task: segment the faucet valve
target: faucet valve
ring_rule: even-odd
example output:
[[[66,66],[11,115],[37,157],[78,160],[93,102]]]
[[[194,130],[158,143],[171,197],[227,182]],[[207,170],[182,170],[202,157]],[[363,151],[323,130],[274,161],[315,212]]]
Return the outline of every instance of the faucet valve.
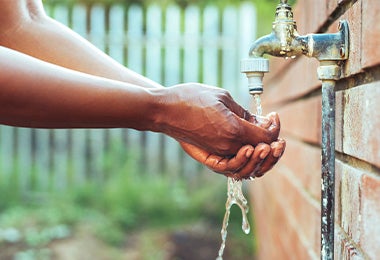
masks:
[[[258,94],[262,94],[263,90],[263,85],[262,81],[264,74],[264,73],[269,71],[269,60],[265,58],[259,57],[251,57],[253,58],[243,59],[241,62],[241,72],[246,74],[246,75],[248,79],[248,83],[249,93],[252,95]]]
[[[297,34],[298,36],[296,23],[293,17],[293,14],[291,6],[287,4],[287,1],[281,1],[279,5],[277,6],[276,11],[275,20],[273,23],[273,31],[279,40],[280,46],[280,54],[285,56],[291,51],[292,45],[292,41]]]

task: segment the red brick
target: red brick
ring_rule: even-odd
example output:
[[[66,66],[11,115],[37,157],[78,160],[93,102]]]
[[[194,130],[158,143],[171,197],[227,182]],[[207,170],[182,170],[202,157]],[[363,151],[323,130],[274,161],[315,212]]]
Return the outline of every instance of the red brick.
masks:
[[[380,235],[379,237],[380,231],[380,180],[379,176],[375,176],[367,174],[362,175],[361,192],[361,202],[362,206],[361,213],[361,222],[362,228],[360,241],[360,245],[364,252],[372,259],[377,259],[380,254]]]
[[[340,216],[340,224],[342,228],[351,238],[355,243],[358,243],[360,238],[360,223],[361,219],[360,214],[360,180],[363,172],[349,165],[343,163],[337,160],[336,165],[336,172],[339,172],[340,179],[336,179],[336,185],[340,186],[340,191],[336,197],[336,203],[335,203],[340,210],[340,215],[336,216],[336,221]]]
[[[293,226],[297,231],[298,236],[303,242],[307,247],[318,251],[319,247],[318,241],[314,241],[317,237],[315,235],[317,231],[320,227],[320,210],[319,201],[314,200],[310,198],[308,194],[303,188],[296,184],[297,180],[294,179],[290,180],[291,176],[287,176],[287,180],[283,180],[284,189],[286,193],[280,195],[279,199],[285,201],[281,204],[287,216],[293,224]],[[317,245],[318,245],[318,248],[312,248]]]
[[[326,5],[327,13],[329,16],[338,8],[338,0],[328,0],[330,1],[326,1]]]
[[[362,20],[362,4],[361,0],[359,0],[341,17],[329,28],[329,32],[337,32],[338,24],[340,20],[347,20],[349,28],[349,56],[343,67],[343,73],[342,77],[348,77],[351,75],[361,72],[362,70],[361,58],[362,54],[362,37],[361,39],[362,31],[362,23],[358,22],[358,21]]]
[[[287,59],[280,57],[268,57],[269,59],[269,72],[265,74],[264,81],[264,87],[272,81],[276,81],[277,77],[282,77],[282,75],[280,74],[287,73],[288,68],[289,69],[292,65],[294,61],[295,62],[297,61],[292,59]]]
[[[302,35],[316,32],[327,19],[326,0],[321,1],[309,0],[301,0],[303,1],[298,1],[294,9],[294,16],[297,22],[298,32]]]
[[[258,255],[258,259],[274,259],[277,250],[272,250],[272,247],[268,246],[268,243],[273,243],[274,239],[273,234],[277,233],[277,227],[274,220],[277,214],[278,207],[276,206],[276,202],[272,194],[269,189],[270,183],[263,178],[263,181],[255,182],[257,181],[252,182],[249,186],[250,196],[253,201],[251,207],[254,215],[255,225],[255,233],[257,237]]]
[[[273,228],[265,228],[261,227],[257,229],[259,237],[262,232],[269,232],[269,229],[274,232],[279,234],[271,238],[271,241],[266,241],[267,244],[286,243],[280,248],[287,248],[294,249],[293,251],[282,252],[282,255],[293,254],[294,257],[296,252],[302,257],[296,259],[309,259],[309,257],[303,258],[304,254],[311,250],[317,252],[316,245],[319,249],[319,244],[315,239],[320,239],[316,235],[320,226],[320,210],[305,191],[302,192],[302,185],[296,184],[297,180],[288,174],[288,170],[282,166],[276,168],[271,174],[264,178],[256,180],[254,186],[251,186],[252,196],[254,200],[255,213],[256,219],[261,218],[258,222],[261,223],[266,222],[266,227],[270,222]],[[264,196],[266,200],[262,200],[263,194],[257,195],[257,192],[263,191],[263,188],[256,189],[255,186],[263,186],[268,187]],[[266,211],[257,213],[258,209]],[[280,222],[282,225],[275,225]]]
[[[317,69],[319,62],[315,59],[308,58],[304,56],[298,57],[296,61],[290,63],[288,67],[279,75],[278,75],[269,82],[266,81],[264,76],[264,88],[263,99],[265,102],[265,104],[272,104],[279,103],[301,97],[310,92],[316,89],[320,86],[320,82],[317,77]]]
[[[363,12],[362,21],[362,46],[366,46],[362,50],[362,64],[364,68],[369,67],[380,64],[380,22],[379,24],[380,16],[380,6],[377,1],[369,0],[362,0],[362,14]],[[359,20],[356,21],[360,24]]]
[[[321,103],[320,96],[309,98],[309,99],[297,101],[277,110],[280,116],[281,120],[281,130],[283,134],[285,133],[292,136],[304,141],[313,143],[318,144],[320,143],[321,127]]]
[[[321,150],[312,146],[306,144],[290,137],[285,137],[287,144],[286,150],[281,160],[278,164],[285,165],[294,176],[302,185],[306,191],[308,193],[314,198],[319,201],[321,193],[320,189],[321,169]]]
[[[378,98],[380,95],[380,82],[375,82],[369,84],[363,85],[344,91],[344,130],[343,151],[347,154],[358,158],[380,167],[380,135],[377,133],[380,128],[380,118],[379,114],[380,108],[380,102],[378,102]]]

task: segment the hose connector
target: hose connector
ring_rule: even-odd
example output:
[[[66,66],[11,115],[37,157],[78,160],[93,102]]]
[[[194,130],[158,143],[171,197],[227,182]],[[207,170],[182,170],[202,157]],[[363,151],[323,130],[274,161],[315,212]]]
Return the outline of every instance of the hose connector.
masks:
[[[269,72],[269,60],[261,57],[254,57],[250,58],[241,60],[241,72],[246,74],[246,75],[248,79],[248,83],[249,93],[252,95],[258,94],[262,94],[263,90],[263,77],[265,72]]]

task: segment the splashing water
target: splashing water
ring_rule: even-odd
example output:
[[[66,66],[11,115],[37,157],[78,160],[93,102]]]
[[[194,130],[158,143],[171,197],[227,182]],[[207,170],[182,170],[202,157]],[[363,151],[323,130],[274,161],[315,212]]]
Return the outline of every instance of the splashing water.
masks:
[[[230,211],[233,204],[235,204],[239,206],[242,212],[242,229],[245,234],[248,234],[250,231],[250,226],[248,220],[247,214],[249,210],[248,204],[246,199],[243,194],[242,189],[242,180],[236,180],[228,176],[227,181],[227,192],[226,211],[224,216],[223,223],[221,231],[222,242],[216,260],[222,260],[223,253],[225,248],[227,235],[227,229],[229,221]],[[259,94],[255,94],[253,97],[254,99],[254,103],[256,106],[256,115],[260,116],[262,115],[262,111],[261,98]]]
[[[232,205],[235,204],[239,206],[242,212],[242,229],[247,235],[250,231],[250,226],[248,220],[247,214],[249,209],[247,201],[244,196],[242,192],[242,180],[235,180],[229,177],[228,180],[227,201],[226,202],[226,211],[224,216],[222,229],[221,231],[222,243],[220,248],[218,254],[217,260],[222,260],[222,258],[225,247],[227,235],[227,229],[229,221],[230,211]]]

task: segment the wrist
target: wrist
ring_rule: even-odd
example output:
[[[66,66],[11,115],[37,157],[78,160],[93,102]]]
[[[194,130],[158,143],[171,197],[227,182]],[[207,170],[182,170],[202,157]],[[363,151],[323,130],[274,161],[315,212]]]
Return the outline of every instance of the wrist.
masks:
[[[160,132],[166,134],[169,127],[170,110],[168,100],[172,99],[170,96],[171,94],[166,87],[161,87],[159,88],[150,88],[146,89],[149,93],[150,98],[148,111],[146,113],[146,118],[149,125],[147,130],[155,132]]]

